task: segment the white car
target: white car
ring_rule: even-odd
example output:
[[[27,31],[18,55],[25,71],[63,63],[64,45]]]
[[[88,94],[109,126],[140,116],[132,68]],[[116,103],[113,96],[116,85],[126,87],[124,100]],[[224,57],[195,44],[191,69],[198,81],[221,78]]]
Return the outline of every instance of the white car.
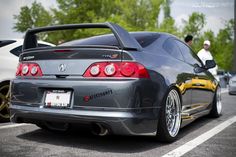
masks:
[[[9,88],[10,80],[14,78],[15,76],[16,71],[18,63],[18,57],[21,52],[24,39],[12,39],[10,40],[0,40],[0,121],[8,121],[9,117],[9,108],[8,110],[9,102]],[[38,44],[39,47],[51,46],[55,46],[54,45],[46,42],[40,41]]]

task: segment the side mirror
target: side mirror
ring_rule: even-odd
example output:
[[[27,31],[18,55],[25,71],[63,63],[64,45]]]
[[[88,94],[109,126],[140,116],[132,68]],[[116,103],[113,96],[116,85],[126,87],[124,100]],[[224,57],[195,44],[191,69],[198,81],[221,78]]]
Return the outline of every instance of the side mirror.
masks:
[[[194,72],[196,73],[200,73],[206,70],[205,68],[201,67],[197,64],[194,64]]]
[[[216,65],[215,61],[213,60],[206,60],[205,67],[205,69],[210,69],[215,67]]]

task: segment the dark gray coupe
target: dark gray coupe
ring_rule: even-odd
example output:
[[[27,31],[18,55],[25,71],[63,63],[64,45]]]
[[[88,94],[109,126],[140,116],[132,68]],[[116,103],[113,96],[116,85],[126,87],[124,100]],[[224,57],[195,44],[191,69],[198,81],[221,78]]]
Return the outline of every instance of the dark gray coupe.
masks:
[[[188,124],[197,118],[208,114],[214,117],[219,117],[222,110],[220,88],[218,83],[208,70],[215,66],[215,62],[210,60],[204,65],[190,48],[180,40],[174,36],[166,33],[146,32],[135,32],[129,33],[118,25],[111,23],[100,23],[96,24],[77,24],[56,26],[31,29],[27,31],[24,41],[23,50],[20,56],[16,77],[11,83],[11,105],[10,107],[11,121],[18,123],[33,123],[44,129],[55,130],[66,130],[72,125],[82,125],[89,126],[93,132],[99,135],[113,134],[128,135],[145,135],[156,136],[159,140],[170,142],[176,140],[179,132],[180,128]],[[60,33],[65,30],[78,29],[90,29],[92,28],[110,29],[112,33],[105,35],[100,35],[76,40],[62,44],[58,46],[43,48],[37,47],[37,33],[56,31]]]

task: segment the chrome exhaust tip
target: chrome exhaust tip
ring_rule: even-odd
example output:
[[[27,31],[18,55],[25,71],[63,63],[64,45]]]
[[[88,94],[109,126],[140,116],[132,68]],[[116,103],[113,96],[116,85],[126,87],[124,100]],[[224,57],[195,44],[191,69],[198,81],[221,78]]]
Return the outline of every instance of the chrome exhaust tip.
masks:
[[[98,123],[96,123],[92,125],[92,133],[95,135],[102,136],[106,136],[109,132],[107,128],[100,124]]]

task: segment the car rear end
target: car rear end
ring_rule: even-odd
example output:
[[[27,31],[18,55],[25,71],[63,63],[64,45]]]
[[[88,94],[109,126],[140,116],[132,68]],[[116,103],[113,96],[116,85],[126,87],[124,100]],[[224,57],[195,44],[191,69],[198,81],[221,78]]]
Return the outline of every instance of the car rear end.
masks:
[[[101,134],[110,133],[128,135],[155,135],[157,126],[158,112],[159,108],[155,105],[156,97],[156,89],[151,81],[148,69],[140,63],[136,62],[132,56],[133,50],[126,51],[115,47],[98,46],[68,47],[59,47],[39,49],[30,49],[25,51],[20,57],[20,62],[17,70],[16,77],[11,83],[11,121],[18,123],[25,122],[37,124],[50,124],[69,125],[67,124],[94,126],[99,128]]]
[[[236,94],[236,76],[235,76],[231,78],[229,82],[229,94],[234,95],[232,94]]]

